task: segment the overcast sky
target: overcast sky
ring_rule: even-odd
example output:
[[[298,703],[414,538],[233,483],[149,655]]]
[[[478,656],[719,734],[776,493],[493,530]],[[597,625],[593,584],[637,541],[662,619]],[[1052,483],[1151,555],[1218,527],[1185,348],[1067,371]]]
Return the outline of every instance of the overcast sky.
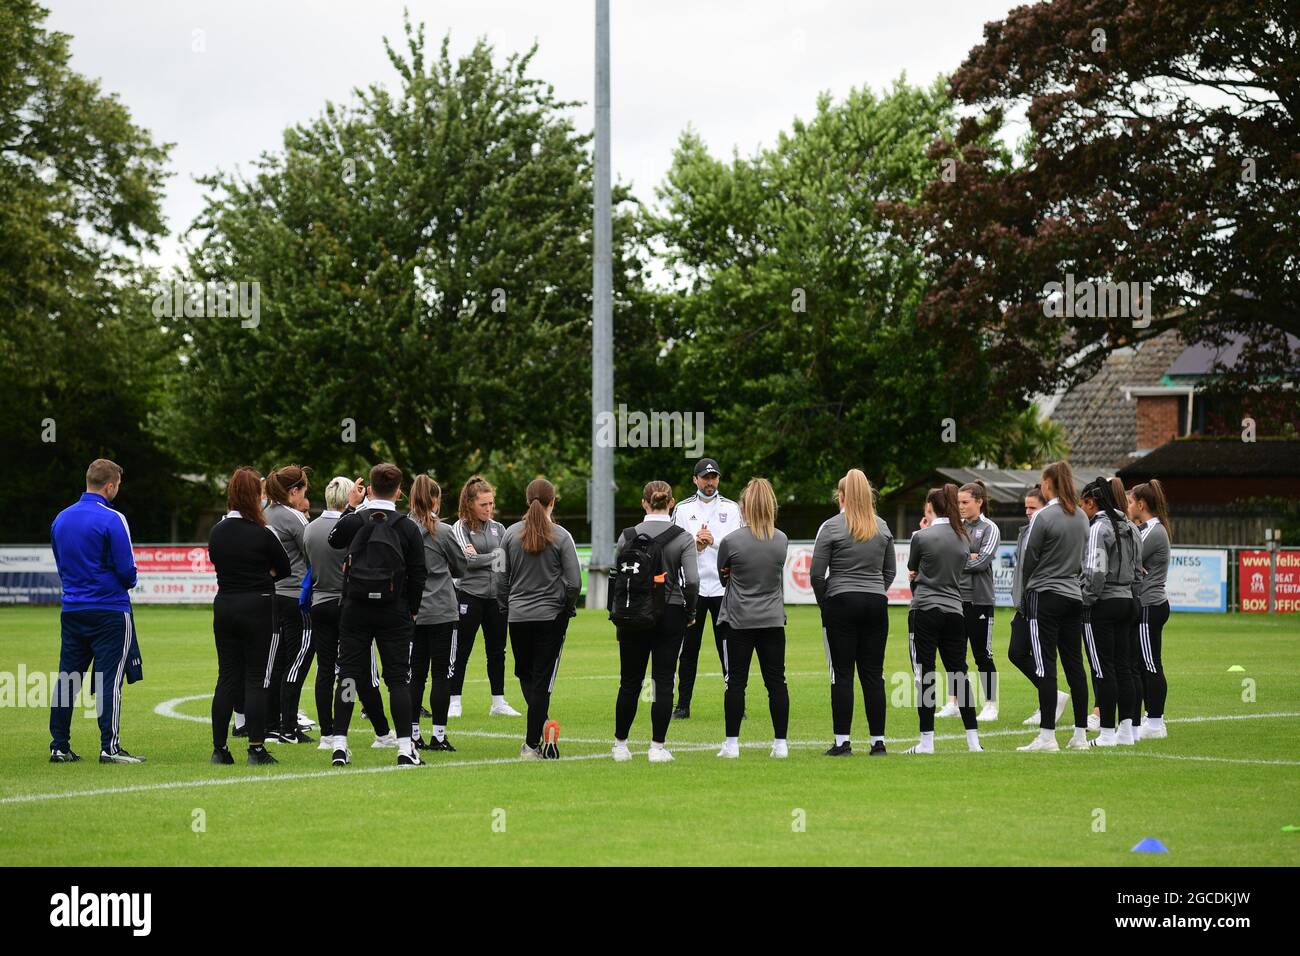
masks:
[[[552,83],[560,98],[585,102],[574,124],[592,129],[594,0],[316,0],[43,0],[50,9],[49,27],[71,34],[72,67],[121,97],[136,122],[173,147],[164,209],[171,235],[163,244],[163,264],[179,263],[178,238],[202,207],[202,191],[193,176],[244,166],[263,151],[279,149],[284,128],[317,115],[327,100],[349,101],[354,88],[395,79],[380,39],[400,39],[403,6],[424,23],[432,48],[450,31],[453,55],[466,51],[480,35],[495,45],[498,60],[538,42],[533,74]],[[615,175],[648,202],[669,166],[673,148],[682,129],[693,125],[717,155],[747,154],[772,141],[797,116],[809,117],[822,90],[839,97],[864,84],[878,90],[905,72],[911,83],[929,83],[939,72],[952,72],[982,36],[982,26],[1019,4],[1006,0],[717,0],[611,0],[612,152]]]

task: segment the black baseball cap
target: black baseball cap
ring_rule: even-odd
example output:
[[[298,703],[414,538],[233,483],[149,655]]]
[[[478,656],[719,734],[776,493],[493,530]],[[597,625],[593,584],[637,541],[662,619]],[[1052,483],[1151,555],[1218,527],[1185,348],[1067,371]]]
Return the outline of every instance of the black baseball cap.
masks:
[[[694,476],[697,477],[710,473],[716,474],[721,478],[721,474],[716,460],[709,458],[703,458],[696,463],[694,470]]]

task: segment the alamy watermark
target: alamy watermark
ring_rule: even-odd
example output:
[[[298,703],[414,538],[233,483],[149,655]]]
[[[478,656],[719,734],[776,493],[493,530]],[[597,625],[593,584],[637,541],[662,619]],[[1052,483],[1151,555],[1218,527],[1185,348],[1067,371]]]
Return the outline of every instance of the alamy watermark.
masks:
[[[256,328],[260,323],[261,282],[225,282],[221,281],[195,282],[177,280],[161,285],[152,305],[154,318],[239,318],[242,328]]]
[[[688,458],[699,458],[703,453],[704,429],[704,413],[700,412],[628,411],[626,404],[619,404],[617,412],[599,412],[596,418],[596,442],[599,447],[633,448],[648,447],[681,447]]]
[[[1131,318],[1135,328],[1146,328],[1151,320],[1152,283],[1148,282],[1101,282],[1085,281],[1076,283],[1072,273],[1066,273],[1065,282],[1047,282],[1043,287],[1043,315],[1048,318],[1068,317]]]

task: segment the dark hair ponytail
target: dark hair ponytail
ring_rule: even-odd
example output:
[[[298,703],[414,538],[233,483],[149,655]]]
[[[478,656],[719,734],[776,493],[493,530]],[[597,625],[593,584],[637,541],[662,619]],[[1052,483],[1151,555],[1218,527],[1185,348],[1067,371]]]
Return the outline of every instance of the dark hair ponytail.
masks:
[[[1169,520],[1167,500],[1160,480],[1152,478],[1149,482],[1138,484],[1132,490],[1135,500],[1141,501],[1149,512],[1157,517],[1171,540],[1173,536],[1172,527]]]
[[[975,481],[967,483],[961,486],[959,490],[970,495],[978,502],[981,515],[987,515],[987,487],[982,480],[976,479]]]
[[[530,482],[526,490],[527,510],[523,517],[524,527],[521,537],[521,545],[526,552],[539,555],[553,539],[554,526],[546,510],[554,502],[556,495],[554,485],[544,478],[537,478]]]
[[[1119,522],[1120,515],[1117,513],[1117,509],[1110,483],[1106,478],[1098,477],[1083,489],[1081,497],[1093,502],[1106,516],[1112,525],[1117,541],[1119,541],[1121,532]]]
[[[930,489],[926,497],[926,501],[938,517],[947,518],[950,526],[959,538],[970,540],[962,522],[958,506],[958,486],[952,483],[947,483],[940,487]]]

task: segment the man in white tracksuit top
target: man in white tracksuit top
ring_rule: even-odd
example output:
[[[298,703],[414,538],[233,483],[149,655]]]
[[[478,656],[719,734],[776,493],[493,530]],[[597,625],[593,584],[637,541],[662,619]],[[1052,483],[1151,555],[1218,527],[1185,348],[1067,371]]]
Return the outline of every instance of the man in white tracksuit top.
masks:
[[[677,706],[673,713],[673,720],[690,718],[690,708],[706,616],[712,616],[714,635],[720,662],[722,658],[721,642],[717,632],[717,619],[725,589],[719,577],[717,564],[718,548],[722,540],[743,523],[738,504],[718,493],[720,473],[716,460],[704,457],[695,465],[693,480],[698,493],[679,502],[673,512],[673,521],[691,534],[695,541],[700,582],[695,621],[689,622],[679,661]]]

